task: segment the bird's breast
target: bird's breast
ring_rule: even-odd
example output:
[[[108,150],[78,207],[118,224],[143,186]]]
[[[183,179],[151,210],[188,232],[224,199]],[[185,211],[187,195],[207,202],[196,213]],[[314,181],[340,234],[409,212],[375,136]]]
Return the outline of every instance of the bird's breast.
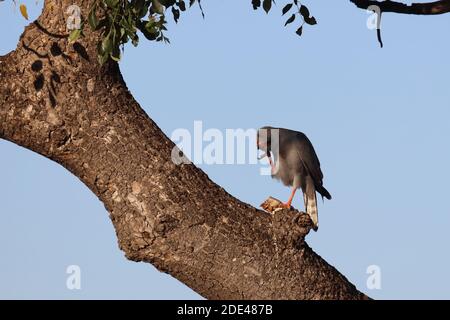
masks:
[[[279,180],[285,185],[288,186],[292,186],[293,184],[294,176],[288,166],[286,162],[283,158],[279,158],[276,168],[275,172],[272,173],[272,178]]]

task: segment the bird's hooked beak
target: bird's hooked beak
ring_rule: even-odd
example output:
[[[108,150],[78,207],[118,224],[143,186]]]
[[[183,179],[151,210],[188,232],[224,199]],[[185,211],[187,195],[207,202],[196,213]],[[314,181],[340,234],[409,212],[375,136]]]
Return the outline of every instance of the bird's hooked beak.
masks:
[[[265,153],[257,158],[259,159],[257,160],[261,160],[265,158],[265,157],[269,158],[269,161],[271,159],[270,148],[270,143],[267,138],[267,133],[265,132],[260,130],[258,130],[256,142],[257,146],[257,149],[262,151]]]
[[[265,151],[265,153],[258,157],[258,160],[261,160],[265,158],[266,157],[270,157],[270,155],[268,151],[266,151],[267,149],[267,145],[263,143],[260,142],[259,137],[257,139],[256,145],[257,143],[257,149],[260,150]]]
[[[258,145],[258,149],[264,151],[264,154],[260,155],[258,158],[258,160],[261,160],[265,158],[266,157],[270,159],[271,158],[271,154],[270,153],[267,149],[265,145],[262,145],[262,147],[259,143]]]

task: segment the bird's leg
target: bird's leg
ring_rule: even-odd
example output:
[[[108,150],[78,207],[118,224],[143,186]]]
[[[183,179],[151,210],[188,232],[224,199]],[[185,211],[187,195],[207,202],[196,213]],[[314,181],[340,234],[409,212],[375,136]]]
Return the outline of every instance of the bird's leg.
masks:
[[[297,188],[293,187],[292,190],[290,197],[287,202],[288,203],[283,203],[283,205],[281,205],[285,208],[289,208],[287,209],[291,208],[291,205],[296,192]]]

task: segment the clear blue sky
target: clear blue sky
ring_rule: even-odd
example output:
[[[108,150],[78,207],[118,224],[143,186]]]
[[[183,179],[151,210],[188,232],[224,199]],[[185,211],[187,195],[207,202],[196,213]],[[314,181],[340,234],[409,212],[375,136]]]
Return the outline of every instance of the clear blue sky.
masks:
[[[320,231],[309,235],[307,240],[314,250],[344,274],[361,290],[375,298],[450,298],[450,254],[447,246],[450,242],[450,205],[448,198],[450,175],[450,136],[449,43],[450,15],[439,17],[421,17],[385,15],[383,23],[384,50],[378,47],[375,34],[366,27],[367,13],[357,9],[347,0],[337,1],[311,0],[307,2],[320,24],[306,28],[301,39],[296,36],[293,28],[284,28],[279,8],[268,16],[252,10],[249,0],[204,0],[206,19],[202,20],[198,9],[193,9],[169,30],[172,45],[161,45],[142,41],[138,48],[127,46],[121,68],[129,88],[143,107],[169,136],[176,128],[192,129],[194,120],[202,120],[205,128],[255,128],[266,124],[301,130],[310,137],[322,162],[326,186],[334,198],[319,207]],[[169,276],[158,272],[148,264],[128,262],[118,248],[114,231],[103,206],[80,182],[61,167],[35,154],[4,141],[0,141],[0,245],[0,298],[145,298],[149,299],[182,298],[200,298],[194,292]],[[218,183],[240,199],[257,206],[269,195],[287,200],[289,190],[277,182],[258,174],[259,166],[206,166],[202,168]],[[0,24],[1,35],[0,55],[13,49],[26,23],[17,11],[13,11],[11,1],[0,2]],[[81,266],[81,291],[66,289],[66,267],[73,264]],[[366,286],[368,265],[378,265],[381,270],[381,290],[369,290]],[[38,15],[38,8],[33,1],[27,1],[32,19]],[[300,195],[293,204],[301,207]]]

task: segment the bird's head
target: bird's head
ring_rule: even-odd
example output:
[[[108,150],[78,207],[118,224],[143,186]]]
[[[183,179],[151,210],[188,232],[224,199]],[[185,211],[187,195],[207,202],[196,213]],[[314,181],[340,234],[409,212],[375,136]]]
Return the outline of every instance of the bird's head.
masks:
[[[271,133],[272,127],[266,126],[261,128],[260,128],[257,133],[257,148],[260,150],[264,151],[268,155],[270,154],[271,150]]]

